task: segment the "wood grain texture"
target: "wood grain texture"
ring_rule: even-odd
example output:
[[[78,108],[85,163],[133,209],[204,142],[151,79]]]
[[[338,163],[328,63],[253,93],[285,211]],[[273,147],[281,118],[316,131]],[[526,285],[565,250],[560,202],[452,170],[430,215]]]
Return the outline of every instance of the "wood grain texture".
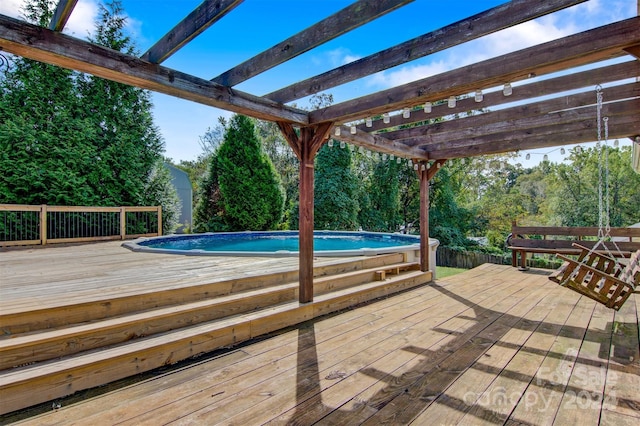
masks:
[[[252,58],[212,79],[213,82],[226,86],[234,86],[248,79],[312,49],[364,24],[414,0],[359,0],[327,18],[317,23],[297,34],[260,53]]]
[[[270,99],[284,103],[326,90],[331,88],[420,58],[503,29],[585,1],[586,0],[558,0],[535,3],[525,0],[514,0],[462,20],[377,53],[357,60],[314,77],[298,82],[264,96]]]
[[[548,281],[544,271],[518,272],[509,267],[488,264],[455,276],[331,316],[319,318],[236,349],[229,349],[220,356],[165,371],[152,378],[107,391],[101,395],[64,403],[62,408],[25,420],[23,424],[86,423],[120,423],[130,425],[167,423],[184,424],[322,424],[333,425],[370,424],[496,424],[563,425],[577,418],[584,424],[598,424],[599,419],[625,424],[637,423],[636,360],[638,332],[637,310],[640,298],[635,294],[617,314]],[[595,402],[602,396],[608,403],[581,409],[575,396],[589,394]]]
[[[494,87],[505,83],[528,79],[531,74],[539,76],[623,55],[625,48],[640,42],[640,18],[629,19],[497,57],[372,94],[337,104],[311,112],[309,116],[311,123],[330,121],[345,122],[365,116],[371,116],[420,104],[428,100],[433,101],[468,93],[483,87]]]
[[[279,120],[304,124],[308,123],[307,113],[295,108],[289,107],[223,86],[185,73],[148,62],[136,57],[55,32],[8,17],[0,14],[0,46],[4,51],[35,60],[85,72],[110,80],[154,91],[258,118],[270,120]]]

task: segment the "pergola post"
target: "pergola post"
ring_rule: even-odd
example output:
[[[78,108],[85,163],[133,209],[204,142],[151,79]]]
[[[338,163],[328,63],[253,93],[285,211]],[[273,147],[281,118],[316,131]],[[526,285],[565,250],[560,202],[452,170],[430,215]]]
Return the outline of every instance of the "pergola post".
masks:
[[[299,136],[289,123],[277,122],[278,126],[299,159],[299,281],[299,303],[313,302],[313,243],[314,221],[314,160],[317,152],[325,141],[332,126],[331,122],[314,126],[301,128]]]
[[[430,182],[440,168],[447,160],[438,160],[429,167],[426,163],[422,162],[418,164],[418,173],[420,181],[420,261],[421,271],[426,272],[435,267],[435,265],[430,265],[429,258],[430,258],[429,235],[429,196]]]

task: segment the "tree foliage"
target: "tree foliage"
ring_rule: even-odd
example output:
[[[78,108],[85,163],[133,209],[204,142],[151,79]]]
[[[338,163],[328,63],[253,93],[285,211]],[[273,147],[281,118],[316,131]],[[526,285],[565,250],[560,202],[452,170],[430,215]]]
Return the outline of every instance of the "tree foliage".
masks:
[[[267,230],[276,228],[282,219],[285,195],[280,179],[271,161],[264,151],[256,134],[253,120],[245,116],[235,115],[230,121],[226,129],[223,142],[218,149],[211,157],[209,173],[202,185],[202,199],[196,210],[196,219],[199,224],[211,231]]]
[[[69,205],[96,205],[101,206],[146,204],[150,198],[150,188],[157,188],[157,165],[164,147],[158,131],[153,122],[149,93],[143,90],[22,58],[15,57],[0,82],[0,202],[11,203]],[[120,2],[115,0],[100,6],[99,14],[91,41],[125,53],[135,53],[134,45],[124,32],[126,22]],[[30,0],[24,8],[25,19],[33,23],[46,26],[51,18],[56,2],[48,0]],[[158,200],[159,204],[170,206],[171,200]],[[169,222],[172,214],[169,210],[163,215]]]
[[[358,228],[358,222],[357,218],[358,206],[356,196],[357,184],[352,168],[352,155],[350,149],[332,148],[325,144],[319,151],[316,157],[315,168],[315,181],[314,202],[315,208],[314,221],[316,229],[339,230],[354,230]]]

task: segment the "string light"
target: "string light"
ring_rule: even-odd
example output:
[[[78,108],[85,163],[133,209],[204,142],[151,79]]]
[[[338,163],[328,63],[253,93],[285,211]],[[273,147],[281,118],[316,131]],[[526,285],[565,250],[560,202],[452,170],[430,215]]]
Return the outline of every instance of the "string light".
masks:
[[[396,161],[398,165],[399,164],[401,163],[401,157],[397,157]]]
[[[566,152],[564,148],[560,148],[562,149],[560,151],[561,155],[565,155],[565,151]]]
[[[334,142],[333,139],[329,139],[328,144],[329,147],[333,147],[334,146]]]
[[[508,96],[512,95],[513,91],[512,87],[510,83],[506,83],[503,88],[503,94],[504,96]]]
[[[581,153],[582,151],[582,147],[579,145],[574,148],[574,149],[576,153]]]
[[[414,170],[417,171],[419,167],[418,164],[414,164],[413,167]]]
[[[356,126],[354,125],[353,124],[350,128],[350,133],[352,134],[356,134],[357,132]]]
[[[392,162],[395,158],[395,155],[394,154],[390,154],[389,158]]]
[[[432,103],[430,101],[426,101],[424,105],[424,112],[427,113],[431,113],[432,111]]]
[[[413,164],[412,160],[410,158],[407,162],[407,163],[410,168]]]
[[[384,153],[382,155],[382,160],[385,161],[387,160],[387,155],[388,154]]]
[[[531,154],[529,153],[527,153],[526,158],[525,156],[526,160],[530,160],[531,156]]]
[[[544,154],[543,159],[543,161],[548,161],[549,158],[547,154]]]
[[[619,146],[619,140],[617,139],[615,139],[613,145],[616,148],[620,147]]]
[[[404,108],[402,115],[404,119],[410,118],[410,108]]]
[[[358,151],[359,151],[360,154],[363,154],[364,152],[364,148],[361,146],[360,146]]]
[[[475,102],[477,102],[478,103],[483,101],[483,94],[482,90],[477,90],[475,93],[475,98],[474,96]]]
[[[340,148],[344,149],[346,145],[347,144],[343,141],[340,141]]]
[[[455,96],[450,96],[448,100],[448,107],[450,108],[454,108],[456,105],[456,100]]]
[[[335,128],[335,136],[340,136],[341,134],[341,129],[339,126]]]
[[[368,127],[372,127],[372,119],[371,117],[367,117],[365,123],[367,128]]]
[[[390,117],[389,113],[384,113],[383,116],[383,123],[388,124],[390,123]]]

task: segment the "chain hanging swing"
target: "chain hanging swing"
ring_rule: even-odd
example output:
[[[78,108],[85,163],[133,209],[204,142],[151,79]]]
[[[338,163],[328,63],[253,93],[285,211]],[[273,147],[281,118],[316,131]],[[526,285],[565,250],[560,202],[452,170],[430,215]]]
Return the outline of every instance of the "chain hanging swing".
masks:
[[[615,241],[611,239],[609,189],[608,128],[608,117],[602,117],[602,107],[603,103],[602,88],[599,84],[596,88],[597,102],[597,126],[598,140],[597,144],[598,154],[598,172],[599,176],[598,187],[598,240],[591,249],[574,243],[574,247],[582,249],[577,261],[560,254],[555,255],[564,260],[563,265],[549,279],[573,290],[613,309],[618,310],[640,284],[640,250],[632,254],[628,264],[621,263],[611,252],[609,247],[614,246],[620,256],[621,252]],[[601,135],[604,126],[604,141]],[[598,251],[599,246],[603,249]]]

